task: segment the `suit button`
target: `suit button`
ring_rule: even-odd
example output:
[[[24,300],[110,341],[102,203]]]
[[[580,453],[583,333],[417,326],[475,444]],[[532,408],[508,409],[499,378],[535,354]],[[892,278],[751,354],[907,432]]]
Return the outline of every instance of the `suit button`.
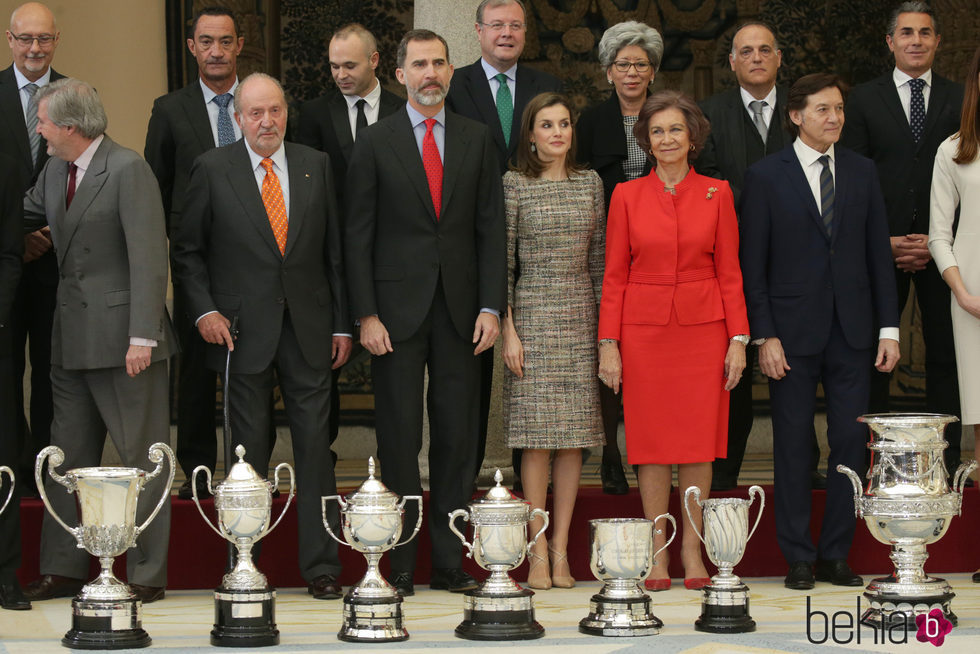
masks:
[[[81,304],[82,308],[87,308],[87,302],[82,302]]]
[[[834,249],[831,249],[830,252],[830,254],[832,257],[835,253]]]
[[[61,274],[60,277],[61,280],[65,280],[66,278],[64,274]]]
[[[277,303],[281,305],[285,304],[285,298],[283,297],[278,297],[276,300]]]
[[[84,253],[90,253],[90,248],[86,247],[84,248],[83,249]]]
[[[80,273],[79,273],[78,277],[77,277],[79,281],[85,280],[84,279],[84,274]]]

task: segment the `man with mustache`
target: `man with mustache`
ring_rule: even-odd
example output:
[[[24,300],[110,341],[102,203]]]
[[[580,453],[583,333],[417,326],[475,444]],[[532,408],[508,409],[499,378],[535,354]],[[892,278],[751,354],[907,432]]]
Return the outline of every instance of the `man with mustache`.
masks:
[[[428,369],[429,462],[430,478],[431,588],[461,592],[477,585],[461,568],[462,547],[443,516],[469,501],[477,452],[480,368],[478,355],[491,348],[499,332],[499,316],[506,303],[505,239],[502,182],[493,143],[486,126],[445,110],[445,100],[453,70],[444,38],[428,30],[412,30],[404,36],[398,48],[396,76],[407,89],[408,103],[357,138],[351,158],[348,183],[345,241],[352,316],[360,321],[360,341],[371,353],[377,437],[383,482],[398,495],[422,494],[417,460],[422,444],[423,382]],[[404,595],[414,594],[413,578],[417,547],[416,540],[391,552],[392,583]],[[405,525],[415,524],[415,507],[406,505]]]
[[[281,85],[267,74],[253,73],[238,85],[234,100],[235,116],[244,139],[203,153],[192,166],[179,228],[172,249],[174,273],[189,313],[206,345],[206,364],[213,370],[224,370],[227,351],[232,350],[229,388],[230,420],[235,442],[246,447],[246,459],[264,478],[271,454],[268,433],[273,415],[268,399],[277,378],[282,392],[291,434],[298,490],[299,565],[309,591],[316,599],[340,598],[338,545],[323,530],[319,497],[337,492],[328,439],[331,370],[347,361],[352,342],[341,250],[340,223],[329,156],[305,146],[283,142],[288,113]],[[241,335],[234,341],[229,329],[236,318]],[[338,528],[336,508],[329,517]]]

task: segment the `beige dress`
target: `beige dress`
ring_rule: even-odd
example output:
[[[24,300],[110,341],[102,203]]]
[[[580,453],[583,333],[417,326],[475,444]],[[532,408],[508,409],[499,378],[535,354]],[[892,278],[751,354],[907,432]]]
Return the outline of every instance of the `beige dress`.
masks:
[[[504,386],[504,424],[509,448],[550,449],[586,447],[605,443],[599,403],[597,348],[597,313],[604,263],[605,222],[601,179],[590,169],[562,181],[532,179],[514,171],[504,175],[508,264],[508,303],[512,309],[516,330],[524,349],[525,364],[523,379],[505,369]]]

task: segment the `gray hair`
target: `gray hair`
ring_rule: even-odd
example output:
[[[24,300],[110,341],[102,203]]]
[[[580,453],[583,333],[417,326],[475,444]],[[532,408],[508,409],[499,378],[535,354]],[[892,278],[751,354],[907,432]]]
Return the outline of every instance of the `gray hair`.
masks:
[[[95,139],[106,131],[108,120],[102,103],[95,88],[83,81],[71,78],[63,78],[42,87],[37,95],[37,102],[47,101],[46,108],[49,120],[56,125],[63,128],[74,127],[79,134],[88,139]]]
[[[523,0],[481,0],[476,10],[476,22],[481,25],[483,21],[484,10],[489,7],[493,8],[515,4],[519,5],[527,21],[527,10]]]
[[[732,39],[731,53],[733,56],[737,54],[735,50],[735,38],[739,32],[750,27],[759,27],[769,31],[773,38],[773,48],[778,51],[780,49],[775,32],[771,25],[761,20],[750,20],[739,24],[733,34]]]
[[[608,69],[614,62],[617,54],[622,48],[633,45],[641,47],[647,54],[655,72],[660,68],[664,47],[663,39],[657,30],[643,23],[635,21],[625,21],[612,26],[605,31],[599,43],[598,55],[600,64],[604,69]]]
[[[259,72],[253,72],[247,76],[244,80],[240,81],[235,91],[233,99],[233,105],[235,113],[241,114],[241,95],[245,86],[251,81],[259,79],[268,80],[275,84],[283,98],[285,107],[285,94],[282,86],[277,79],[265,73]]]
[[[929,15],[932,21],[933,27],[936,34],[940,33],[938,22],[935,14],[932,8],[927,3],[920,0],[913,0],[900,3],[893,11],[890,16],[886,34],[889,36],[894,36],[897,26],[899,15],[906,13],[919,13]]]

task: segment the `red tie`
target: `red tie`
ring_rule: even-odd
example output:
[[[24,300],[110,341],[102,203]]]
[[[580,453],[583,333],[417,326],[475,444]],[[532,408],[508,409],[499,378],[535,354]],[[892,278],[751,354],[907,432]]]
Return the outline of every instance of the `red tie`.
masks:
[[[73,163],[69,163],[69,172],[68,185],[66,195],[66,211],[70,206],[76,190],[76,176],[77,166]]]
[[[426,131],[423,141],[422,157],[437,221],[439,219],[441,207],[443,171],[443,166],[433,134],[433,127],[437,121],[433,118],[425,119]]]

